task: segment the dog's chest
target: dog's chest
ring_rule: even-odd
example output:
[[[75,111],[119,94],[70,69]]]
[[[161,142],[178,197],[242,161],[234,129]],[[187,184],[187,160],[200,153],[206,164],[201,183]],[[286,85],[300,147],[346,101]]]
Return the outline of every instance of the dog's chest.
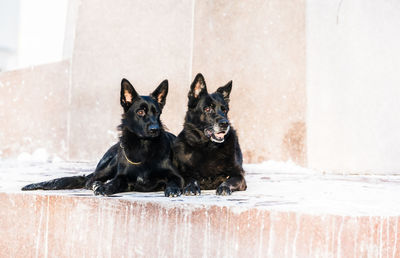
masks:
[[[206,177],[226,174],[228,169],[231,165],[232,160],[230,156],[223,152],[213,151],[215,152],[193,152],[191,155],[191,162],[192,169],[198,171],[202,177]]]
[[[147,184],[148,180],[149,181],[147,176],[144,174],[140,174],[142,175],[138,175],[136,179],[136,182],[135,183],[139,185],[143,185]]]
[[[127,174],[130,182],[129,183],[133,184],[144,185],[148,183],[151,176],[151,171],[145,166],[140,165],[138,166],[131,166],[128,168],[127,169]]]

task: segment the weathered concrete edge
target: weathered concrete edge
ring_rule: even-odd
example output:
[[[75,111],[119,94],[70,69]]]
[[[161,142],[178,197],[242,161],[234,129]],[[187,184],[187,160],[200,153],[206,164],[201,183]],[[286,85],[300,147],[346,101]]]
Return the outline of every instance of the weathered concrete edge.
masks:
[[[144,256],[149,257],[172,256],[224,256],[241,257],[245,255],[260,256],[268,255],[275,257],[295,255],[305,257],[322,255],[326,256],[349,255],[359,257],[369,256],[398,257],[400,253],[399,238],[399,216],[354,217],[331,215],[309,215],[292,212],[280,212],[254,208],[241,212],[233,211],[232,207],[212,206],[165,205],[155,202],[134,201],[117,198],[106,198],[18,193],[0,193],[0,201],[2,205],[0,212],[0,231],[2,235],[0,242],[0,254],[11,256],[52,256],[61,257],[86,256],[90,257],[99,256],[119,257]]]

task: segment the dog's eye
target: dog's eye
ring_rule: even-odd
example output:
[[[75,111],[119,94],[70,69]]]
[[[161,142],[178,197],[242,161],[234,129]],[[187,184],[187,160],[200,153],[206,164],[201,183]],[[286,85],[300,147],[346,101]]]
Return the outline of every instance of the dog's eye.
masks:
[[[204,110],[207,114],[208,113],[211,111],[211,107],[208,107],[208,106],[204,108]]]
[[[137,113],[137,115],[142,117],[143,116],[145,115],[145,111],[143,110],[138,110]]]

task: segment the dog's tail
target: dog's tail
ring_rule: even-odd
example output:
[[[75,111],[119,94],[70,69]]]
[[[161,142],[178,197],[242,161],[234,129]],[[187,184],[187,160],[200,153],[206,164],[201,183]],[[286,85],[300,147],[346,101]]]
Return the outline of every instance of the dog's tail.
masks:
[[[51,180],[37,183],[30,184],[23,187],[21,190],[25,191],[32,190],[51,190],[72,189],[77,189],[84,188],[87,181],[88,181],[89,177],[87,176],[72,176],[70,177],[64,177]]]
[[[117,155],[119,150],[119,142],[110,148],[104,155],[102,159],[98,163],[94,172],[90,174],[81,176],[76,176],[57,178],[52,180],[36,183],[31,184],[24,186],[21,190],[25,191],[32,190],[49,190],[76,189],[80,189],[84,188],[91,189],[91,184],[94,179],[95,175],[98,175],[98,172],[103,170],[110,166],[116,167],[114,165],[110,165],[110,163],[116,162]],[[105,173],[105,176],[101,177],[97,177],[97,179],[101,179],[106,181],[115,175],[115,173]]]

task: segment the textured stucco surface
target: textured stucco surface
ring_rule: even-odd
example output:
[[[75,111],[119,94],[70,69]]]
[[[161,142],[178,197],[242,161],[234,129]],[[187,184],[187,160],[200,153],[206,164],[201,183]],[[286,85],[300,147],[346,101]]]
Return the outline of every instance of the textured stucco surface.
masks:
[[[63,91],[62,98],[53,104],[40,103],[41,108],[52,115],[51,119],[46,116],[38,117],[37,122],[46,126],[36,126],[35,130],[41,131],[31,148],[24,150],[15,145],[12,154],[3,146],[4,157],[17,156],[19,152],[32,152],[35,148],[43,148],[52,153],[61,151],[52,148],[62,143],[62,158],[72,160],[97,160],[118,138],[117,126],[120,122],[122,110],[119,103],[120,81],[124,77],[130,80],[139,93],[145,95],[153,91],[163,79],[168,79],[170,87],[162,119],[171,132],[177,134],[182,128],[187,102],[187,92],[196,72],[204,73],[210,91],[233,79],[230,117],[239,135],[245,162],[259,162],[271,159],[280,160],[290,159],[299,164],[306,165],[305,84],[305,2],[273,1],[230,2],[169,0],[165,1],[136,1],[120,0],[114,1],[74,0],[69,3],[64,55],[67,60],[50,68],[49,74],[63,74],[50,80],[39,75],[34,78],[27,78],[37,91],[34,99],[27,95],[21,107],[32,106],[45,96],[46,84]],[[12,129],[6,128],[2,131],[4,142],[7,146],[13,143]],[[60,127],[57,139],[45,137],[56,127]],[[14,79],[22,82],[25,71],[15,71]],[[7,114],[21,112],[13,105],[7,105]],[[12,124],[19,116],[8,116]],[[19,124],[15,131],[23,130],[24,124]],[[29,115],[36,108],[31,108],[25,115]],[[0,75],[6,79],[8,73]]]
[[[31,153],[40,148],[46,148],[47,151],[60,157],[66,158],[68,153],[67,142],[68,91],[69,67],[69,61],[60,62],[28,68],[21,70],[0,73],[0,157],[14,157],[23,152]]]
[[[189,74],[191,49],[192,7],[192,1],[175,0],[159,1],[128,1],[124,0],[110,1],[89,1],[81,1],[76,26],[74,49],[72,58],[70,119],[69,158],[75,160],[96,160],[116,141],[118,135],[116,129],[120,122],[122,109],[119,103],[120,83],[122,78],[128,78],[140,95],[148,95],[165,79],[169,80],[170,87],[166,106],[162,118],[167,127],[176,133],[180,130],[186,105],[186,96],[190,78]]]
[[[283,160],[291,159],[300,164],[305,164],[306,139],[305,114],[305,49],[304,2],[256,1],[243,3],[202,1],[127,1],[121,0],[116,3],[89,1],[82,2],[79,8],[72,65],[71,96],[71,116],[69,148],[70,159],[91,160],[98,158],[116,139],[116,126],[119,122],[121,110],[118,102],[119,82],[122,77],[127,77],[142,95],[149,93],[165,78],[169,78],[170,90],[162,120],[173,133],[180,133],[186,107],[189,85],[196,73],[201,72],[205,75],[210,92],[230,80],[234,80],[231,118],[238,131],[246,162],[257,162],[270,159]]]
[[[363,1],[359,0],[345,1],[317,1],[311,0],[306,2],[307,10],[306,30],[307,38],[307,123],[308,138],[307,143],[309,167],[336,172],[373,173],[398,173],[400,169],[400,117],[397,113],[400,109],[400,36],[399,32],[400,24],[400,1]]]
[[[396,1],[377,2],[356,0],[327,2],[313,1],[252,1],[240,2],[216,1],[135,1],[119,0],[115,2],[73,0],[70,6],[70,24],[67,30],[66,61],[33,68],[0,74],[1,89],[0,114],[6,122],[1,124],[1,157],[9,157],[41,148],[71,160],[97,160],[118,137],[117,127],[122,110],[119,104],[119,85],[122,77],[127,77],[141,94],[148,94],[165,78],[169,78],[170,90],[162,120],[175,135],[181,130],[187,101],[187,92],[191,81],[197,72],[204,73],[210,92],[233,79],[230,118],[239,134],[245,162],[258,162],[266,160],[288,160],[320,170],[357,173],[399,173],[400,120],[397,115],[399,95],[400,37],[397,32],[400,22],[397,14],[400,6]],[[56,94],[50,97],[46,94],[54,90]],[[23,99],[14,97],[23,94]]]
[[[301,1],[274,1],[196,1],[195,8],[193,51],[193,62],[192,75],[202,72],[207,80],[210,90],[216,90],[218,86],[225,85],[229,80],[233,80],[233,88],[231,96],[231,118],[238,131],[246,162],[258,162],[271,159],[278,160],[285,160],[290,159],[299,164],[306,164],[306,141],[305,110],[306,104],[305,71],[305,3]]]

